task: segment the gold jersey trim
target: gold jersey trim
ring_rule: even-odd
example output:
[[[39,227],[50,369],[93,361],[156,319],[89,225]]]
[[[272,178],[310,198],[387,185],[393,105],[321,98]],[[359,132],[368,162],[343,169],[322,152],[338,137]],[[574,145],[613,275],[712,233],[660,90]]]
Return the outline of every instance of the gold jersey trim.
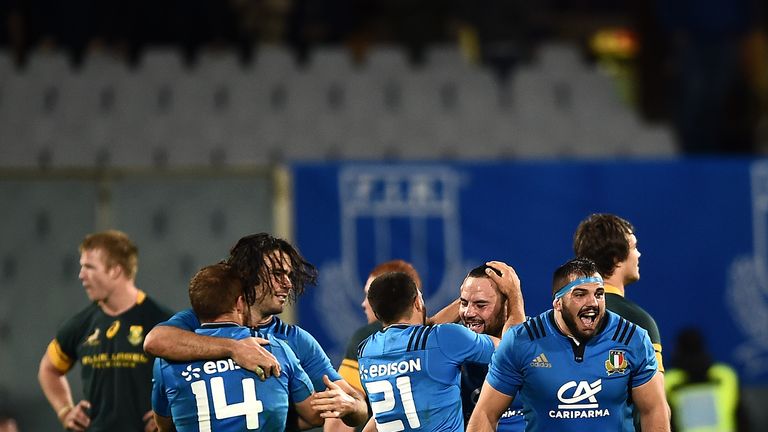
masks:
[[[661,344],[657,343],[652,343],[653,346],[657,360],[658,366],[658,370],[663,373],[665,372],[662,359],[662,348]]]
[[[622,297],[625,297],[624,292],[623,292],[618,288],[614,286],[607,283],[604,283],[604,289],[605,293],[609,293],[618,295]]]
[[[342,378],[354,388],[359,391],[365,393],[360,377],[358,369],[359,365],[357,361],[345,358],[343,359],[338,371]]]
[[[144,291],[140,290],[138,290],[137,301],[136,299],[136,304],[139,305],[143,303],[147,297],[147,295]]]
[[[53,339],[49,344],[46,351],[47,355],[49,359],[56,369],[63,373],[65,373],[69,371],[73,365],[73,361],[68,355],[63,352],[60,345],[56,339]]]

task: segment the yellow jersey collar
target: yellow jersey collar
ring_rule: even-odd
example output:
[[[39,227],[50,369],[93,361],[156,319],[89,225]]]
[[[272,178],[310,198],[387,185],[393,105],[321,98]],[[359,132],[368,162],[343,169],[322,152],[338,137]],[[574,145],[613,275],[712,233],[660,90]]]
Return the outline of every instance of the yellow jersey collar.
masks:
[[[604,283],[604,287],[605,293],[608,293],[620,295],[622,297],[624,297],[624,293],[618,288],[607,283]]]

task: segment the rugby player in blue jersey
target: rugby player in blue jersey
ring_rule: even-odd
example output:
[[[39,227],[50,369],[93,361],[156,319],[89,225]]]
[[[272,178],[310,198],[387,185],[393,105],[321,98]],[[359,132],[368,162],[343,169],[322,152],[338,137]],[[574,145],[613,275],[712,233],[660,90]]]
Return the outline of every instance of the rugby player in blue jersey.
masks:
[[[505,263],[493,261],[475,268],[468,273],[461,286],[460,291],[459,316],[461,324],[476,333],[482,333],[501,338],[505,320],[508,314],[518,313],[514,323],[522,323],[525,319],[522,295],[509,301],[501,292],[497,281],[501,279],[502,270],[506,271],[508,267]],[[464,421],[468,422],[480,394],[488,369],[488,365],[480,363],[467,363],[462,366],[461,377],[461,392]],[[516,400],[501,416],[498,427],[498,431],[509,432],[521,432],[525,430],[525,421],[522,410],[522,402]],[[494,272],[489,274],[489,268]]]
[[[444,431],[464,431],[459,381],[461,365],[467,362],[488,363],[499,339],[485,334],[477,334],[458,324],[425,325],[426,309],[420,292],[411,278],[403,273],[387,273],[372,281],[367,297],[372,309],[385,327],[362,342],[358,349],[359,373],[374,415],[364,430],[394,431],[411,430]],[[506,267],[507,277],[516,281],[504,295],[517,298],[520,294],[519,280],[511,267]],[[505,325],[509,327],[518,316],[513,313]]]
[[[299,416],[309,424],[320,425],[323,421],[318,412],[311,407],[310,398],[313,392],[313,386],[292,350],[284,342],[272,337],[266,348],[275,356],[281,367],[281,376],[261,381],[257,374],[240,367],[230,359],[183,362],[172,362],[157,358],[154,365],[153,378],[152,403],[155,419],[160,431],[199,432],[220,431],[218,432],[253,430],[279,432],[285,430],[290,400],[294,404]],[[189,299],[195,314],[203,323],[196,333],[212,337],[238,339],[251,337],[256,333],[253,329],[243,326],[249,318],[247,303],[243,296],[242,281],[230,265],[219,263],[202,269],[190,280]]]
[[[323,411],[324,418],[339,418],[349,425],[354,426],[364,423],[369,418],[365,398],[342,379],[317,341],[309,333],[297,326],[285,323],[276,315],[283,312],[285,304],[303,293],[305,285],[316,283],[316,268],[306,261],[290,243],[265,233],[260,233],[242,237],[232,249],[226,262],[235,268],[243,280],[245,297],[248,303],[254,303],[250,308],[250,323],[261,335],[268,335],[286,342],[299,359],[310,379],[316,392],[313,397],[316,409]],[[174,361],[213,360],[221,358],[232,358],[239,365],[258,372],[262,367],[266,375],[279,375],[279,367],[275,357],[250,339],[234,343],[221,343],[223,339],[196,334],[192,331],[200,327],[200,322],[191,309],[176,313],[170,320],[155,327],[146,337],[144,349],[155,356]],[[307,429],[312,426],[290,413],[286,430]],[[252,361],[251,356],[258,357],[257,361]]]
[[[501,415],[516,397],[523,401],[528,431],[634,431],[632,415],[633,404],[640,414],[642,427],[645,432],[670,431],[670,424],[662,378],[648,333],[640,327],[605,309],[605,289],[595,263],[588,259],[578,258],[569,261],[553,273],[553,308],[509,330],[505,335],[494,356],[477,405],[469,422],[468,431],[494,431]]]

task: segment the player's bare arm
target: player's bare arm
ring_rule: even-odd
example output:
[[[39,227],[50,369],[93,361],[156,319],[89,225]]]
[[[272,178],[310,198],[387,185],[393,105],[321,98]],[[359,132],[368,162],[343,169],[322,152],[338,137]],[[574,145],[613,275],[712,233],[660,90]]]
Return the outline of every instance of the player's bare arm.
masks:
[[[156,432],[160,429],[154,417],[154,411],[150,410],[145,413],[142,419],[145,425],[144,432]]]
[[[336,418],[340,419],[348,426],[357,426],[363,424],[368,418],[368,410],[366,402],[362,395],[345,381],[341,379],[332,383],[325,374],[322,379],[328,388],[324,391],[315,393],[312,398],[312,407],[319,412],[323,418]]]
[[[63,427],[68,430],[77,431],[85,431],[90,424],[91,419],[88,414],[88,410],[91,404],[87,401],[80,401],[76,406],[73,402],[71,391],[66,375],[66,371],[62,371],[56,368],[46,353],[42,359],[39,367],[38,378],[42,389],[45,395],[56,414]]]
[[[427,318],[427,324],[430,325],[446,323],[455,323],[459,321],[459,316],[458,311],[459,309],[460,299],[458,298],[432,316]]]
[[[376,432],[376,425],[374,417],[371,417],[364,427],[362,432]]]
[[[525,321],[525,312],[520,280],[514,269],[506,263],[499,261],[490,261],[485,264],[502,272],[500,276],[492,270],[487,270],[486,273],[497,286],[502,294],[507,298],[507,318],[503,330],[504,332],[511,327]]]
[[[647,382],[639,386],[632,389],[632,398],[640,414],[642,430],[649,432],[669,432],[671,429],[669,411],[664,389],[663,374],[656,372],[653,378]]]
[[[153,412],[153,416],[154,420],[157,425],[159,432],[176,432],[175,426],[171,418],[158,415],[158,414]]]
[[[511,405],[513,398],[496,390],[486,381],[483,385],[478,402],[473,411],[469,422],[466,431],[485,432],[491,430],[496,430],[497,424],[503,412]]]
[[[320,412],[313,408],[312,404],[311,404],[314,398],[314,393],[304,400],[295,404],[296,411],[299,417],[298,419],[299,429],[304,430],[318,427],[323,425],[324,420]]]
[[[280,367],[276,358],[259,344],[269,344],[268,340],[257,338],[250,338],[237,340],[199,335],[189,331],[170,326],[155,326],[145,337],[144,348],[146,352],[155,356],[175,361],[208,360],[227,358],[232,358],[239,366],[256,373],[263,379],[267,377],[280,375]]]

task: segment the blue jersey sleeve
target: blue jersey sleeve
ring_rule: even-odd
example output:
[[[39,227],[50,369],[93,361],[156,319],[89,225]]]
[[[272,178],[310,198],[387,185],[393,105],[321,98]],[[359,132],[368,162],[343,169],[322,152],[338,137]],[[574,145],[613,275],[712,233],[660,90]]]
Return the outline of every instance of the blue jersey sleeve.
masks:
[[[475,333],[463,326],[456,324],[440,324],[435,327],[435,335],[437,343],[444,355],[460,364],[467,362],[481,363],[486,364],[490,362],[494,351],[494,347],[493,342],[488,335]]]
[[[515,397],[522,383],[522,369],[518,367],[514,354],[518,334],[513,328],[506,332],[492,358],[486,380],[494,389],[508,396]]]
[[[302,367],[299,360],[295,354],[286,343],[271,337],[271,342],[275,353],[282,351],[283,367],[288,376],[288,388],[290,400],[294,403],[302,402],[313,393],[313,384],[309,377]]]
[[[300,361],[301,366],[309,377],[314,387],[314,391],[323,391],[326,387],[323,381],[323,375],[327,375],[331,381],[337,381],[343,379],[332,365],[328,357],[314,337],[306,331],[296,326],[296,340],[291,345],[291,341],[287,341]]]
[[[159,415],[165,417],[171,417],[171,412],[167,396],[162,372],[163,360],[159,358],[156,358],[153,366],[153,380],[151,402],[153,411]]]
[[[646,383],[654,376],[658,369],[658,364],[653,345],[647,332],[643,329],[638,328],[638,336],[643,336],[637,338],[638,341],[634,347],[633,354],[638,357],[632,366],[631,385],[634,388]]]
[[[201,324],[198,318],[190,308],[176,313],[166,321],[157,324],[163,326],[161,325],[176,327],[184,330],[193,331],[200,328]]]

